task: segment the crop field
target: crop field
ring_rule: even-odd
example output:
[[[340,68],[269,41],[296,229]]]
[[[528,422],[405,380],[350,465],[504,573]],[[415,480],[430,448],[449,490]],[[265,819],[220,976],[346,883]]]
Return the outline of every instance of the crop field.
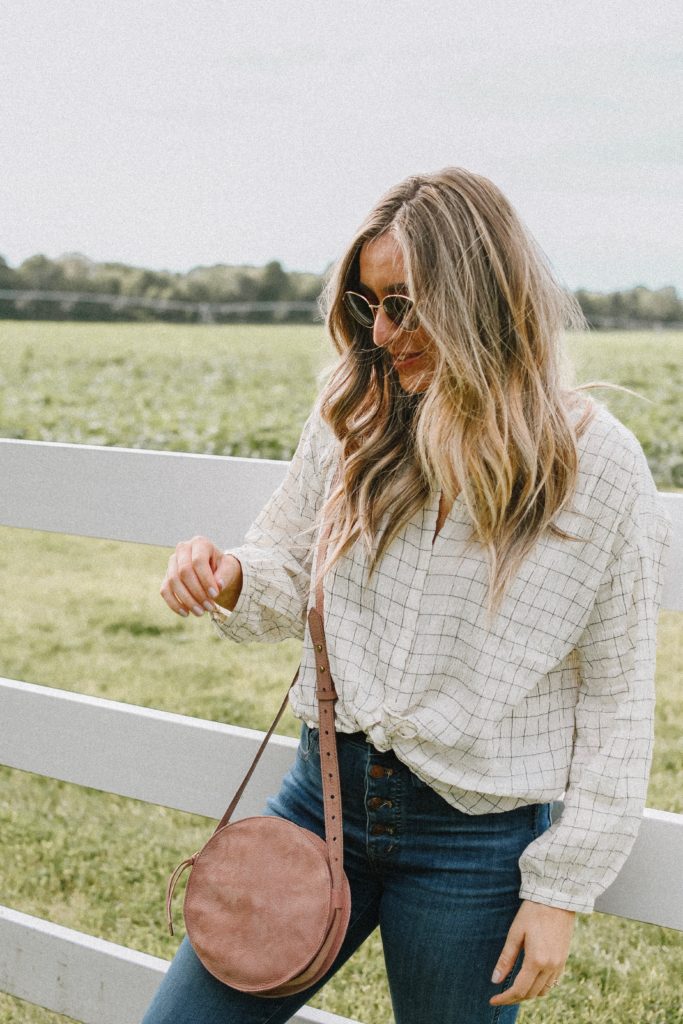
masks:
[[[289,460],[316,395],[318,375],[336,358],[321,326],[229,326],[121,325],[0,322],[0,436]],[[269,726],[299,662],[300,644],[233,644],[217,639],[207,618],[182,620],[171,613],[158,594],[170,549],[3,528],[0,533],[1,676],[265,730]],[[164,915],[165,882],[172,867],[209,837],[213,821],[0,767],[0,903],[170,960],[181,938],[167,936]],[[577,915],[572,950],[562,981],[549,997],[523,1004],[519,1020],[530,1024],[683,1024],[683,932],[596,915]],[[572,383],[604,379],[637,390],[642,398],[604,389],[591,392],[638,436],[660,490],[683,490],[683,333],[606,333],[568,335],[566,349]],[[683,646],[680,613],[663,611],[658,628],[656,744],[647,806],[683,813]],[[393,1019],[377,930],[310,1004],[372,1024],[386,1024]],[[54,1024],[68,1019],[0,994],[0,1024]],[[298,737],[299,723],[287,709],[277,731]],[[176,895],[176,922],[180,928],[181,885]]]

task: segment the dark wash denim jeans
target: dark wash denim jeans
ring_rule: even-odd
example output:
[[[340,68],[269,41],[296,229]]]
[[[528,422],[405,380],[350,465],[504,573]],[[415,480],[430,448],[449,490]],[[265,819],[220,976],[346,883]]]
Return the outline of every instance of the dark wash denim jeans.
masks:
[[[337,734],[342,800],[345,868],[351,888],[352,906],[348,932],[335,963],[321,980],[300,993],[276,999],[242,993],[216,980],[199,961],[185,936],[141,1024],[284,1024],[313,996],[379,925],[390,991],[396,1024],[513,1024],[521,1005],[492,1007],[487,1000],[510,986],[522,965],[523,951],[510,975],[499,984],[490,983],[491,975],[521,901],[518,860],[525,848],[551,825],[550,804],[532,804],[507,812],[470,815],[456,810],[398,760],[393,751],[380,752],[361,733]],[[285,776],[278,794],[268,798],[264,813],[284,817],[325,837],[318,732],[303,723],[295,765]]]

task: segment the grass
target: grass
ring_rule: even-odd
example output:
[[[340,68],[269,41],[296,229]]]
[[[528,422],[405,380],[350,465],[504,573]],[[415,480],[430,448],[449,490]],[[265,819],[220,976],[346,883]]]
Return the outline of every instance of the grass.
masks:
[[[9,436],[289,459],[315,394],[315,374],[330,357],[319,328],[5,323],[0,434]],[[169,552],[164,549],[3,528],[0,532],[0,599],[3,638],[0,673],[9,677],[261,729],[270,724],[299,661],[299,643],[233,645],[217,640],[206,619],[182,621],[171,615],[157,593]],[[0,824],[4,852],[0,865],[0,903],[169,959],[179,942],[165,933],[163,899],[169,869],[209,837],[213,821],[0,767]],[[665,928],[594,915],[577,915],[572,950],[562,982],[549,998],[521,1005],[524,1024],[615,1024],[683,1024],[683,935]],[[644,392],[654,405],[606,390],[595,393],[639,436],[659,488],[683,487],[683,429],[677,407],[683,381],[683,335],[617,333],[568,339],[578,380],[606,378]],[[647,805],[682,813],[683,655],[679,613],[660,614],[658,637],[656,744]],[[392,1020],[378,931],[311,1002],[315,1006],[373,1024]],[[0,994],[0,1024],[53,1024],[66,1018]],[[300,725],[287,709],[277,731],[296,737]]]
[[[6,322],[1,326],[4,338],[0,385],[0,436],[253,457],[289,459],[315,395],[315,372],[331,355],[317,326],[179,326],[158,324],[93,325],[84,323]]]

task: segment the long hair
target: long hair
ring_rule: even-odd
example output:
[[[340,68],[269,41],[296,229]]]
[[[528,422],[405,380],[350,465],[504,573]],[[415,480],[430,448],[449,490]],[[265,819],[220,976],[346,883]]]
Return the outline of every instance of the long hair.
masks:
[[[412,175],[385,193],[363,221],[345,252],[331,269],[319,301],[327,331],[340,359],[319,374],[318,410],[340,443],[341,477],[322,509],[323,520],[333,522],[324,565],[317,566],[316,585],[360,537],[367,548],[370,580],[387,546],[435,490],[441,490],[449,506],[460,491],[473,523],[473,539],[489,551],[488,615],[497,613],[507,587],[539,536],[547,529],[569,541],[577,539],[551,522],[572,497],[578,474],[578,440],[598,408],[582,388],[620,386],[598,381],[571,388],[564,381],[570,370],[562,345],[563,328],[587,330],[589,326],[575,297],[557,282],[544,253],[504,195],[490,180],[460,167],[447,167],[435,173]],[[390,357],[349,314],[342,300],[345,289],[359,289],[359,252],[364,242],[388,234],[397,242],[404,259],[406,285],[434,348],[435,370],[425,391],[411,394],[403,390]],[[379,526],[386,516],[386,526],[380,537]]]

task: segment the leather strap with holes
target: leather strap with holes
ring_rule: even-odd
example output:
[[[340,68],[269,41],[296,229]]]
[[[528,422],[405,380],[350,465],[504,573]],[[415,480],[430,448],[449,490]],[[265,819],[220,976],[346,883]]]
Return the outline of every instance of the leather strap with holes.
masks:
[[[316,697],[318,701],[319,721],[319,744],[325,820],[325,835],[331,871],[333,890],[341,898],[343,871],[343,841],[341,795],[334,713],[334,706],[337,696],[330,669],[323,623],[323,587],[321,581],[316,588],[315,606],[308,610],[308,624],[313,643],[316,666]],[[257,764],[267,743],[282,715],[288,702],[289,692],[299,676],[300,664],[288,689],[282,704],[271,726],[265,736],[244,779],[216,828],[215,832],[228,823]],[[328,540],[332,524],[330,520],[322,531],[318,549],[316,568],[324,563]],[[332,484],[333,489],[341,474],[339,466]]]

